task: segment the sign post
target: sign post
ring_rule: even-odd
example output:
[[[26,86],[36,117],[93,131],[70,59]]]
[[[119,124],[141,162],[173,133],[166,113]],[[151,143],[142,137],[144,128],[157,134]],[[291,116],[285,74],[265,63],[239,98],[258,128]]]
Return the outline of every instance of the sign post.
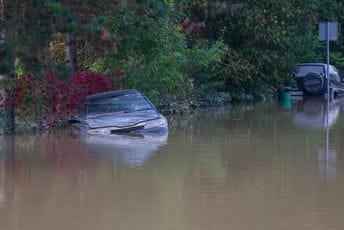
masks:
[[[319,25],[319,40],[322,41],[326,41],[327,53],[327,67],[326,71],[327,85],[327,108],[326,129],[326,170],[328,167],[328,163],[329,143],[329,111],[330,105],[329,107],[330,102],[330,98],[331,98],[333,93],[330,92],[330,76],[329,72],[330,62],[330,41],[337,41],[338,39],[338,23],[336,22],[320,22]]]
[[[337,41],[338,39],[338,23],[336,22],[320,22],[319,25],[319,40],[322,41],[326,41],[327,49],[327,68],[326,72],[327,84],[327,95],[328,101],[329,103],[330,95],[330,78],[329,74],[330,56],[330,47],[329,42],[332,41]]]

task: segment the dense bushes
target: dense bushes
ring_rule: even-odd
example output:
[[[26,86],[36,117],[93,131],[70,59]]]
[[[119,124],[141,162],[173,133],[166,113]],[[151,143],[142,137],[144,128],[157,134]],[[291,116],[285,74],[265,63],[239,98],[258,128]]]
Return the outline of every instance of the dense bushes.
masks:
[[[27,121],[33,120],[39,123],[40,126],[53,126],[65,121],[65,119],[75,112],[83,98],[88,95],[104,91],[108,91],[114,89],[114,84],[109,75],[92,73],[92,72],[87,71],[79,73],[75,73],[69,81],[60,81],[52,72],[41,78],[30,75],[21,76],[14,79],[13,82],[8,82],[6,87],[13,87],[14,97],[14,103],[16,110],[17,119],[20,121],[26,120]],[[3,98],[0,100],[1,104],[1,107],[7,106]]]
[[[115,73],[118,66],[126,72],[120,81],[121,86],[125,88],[135,88],[143,92],[154,102],[164,101],[171,97],[183,98],[192,87],[191,80],[184,71],[184,68],[187,64],[188,60],[186,52],[187,46],[184,36],[181,32],[179,26],[174,19],[177,13],[173,9],[173,5],[162,1],[145,1],[139,4],[132,1],[123,0],[120,7],[116,8],[108,15],[104,17],[103,26],[108,30],[111,35],[116,35],[118,47],[116,52],[106,52],[96,61],[94,66],[96,70],[102,72]]]
[[[104,91],[108,91],[113,89],[113,84],[110,80],[109,76],[104,74],[97,74],[87,71],[79,73],[75,73],[69,81],[58,81],[54,75],[50,74],[45,78],[45,85],[47,92],[47,97],[49,101],[49,108],[51,112],[63,117],[68,116],[73,113],[74,113],[83,98],[88,95]]]
[[[5,6],[5,39],[0,48],[0,57],[7,57],[0,60],[0,74],[9,75],[13,74],[12,56],[16,57],[16,75],[31,72],[35,76],[27,75],[6,83],[14,90],[15,102],[19,118],[41,118],[53,114],[57,117],[66,117],[74,111],[81,97],[91,93],[112,89],[113,85],[106,75],[83,72],[72,77],[66,65],[66,48],[70,51],[74,50],[79,69],[119,76],[116,80],[117,88],[135,88],[143,92],[157,104],[167,104],[220,105],[233,100],[249,100],[255,97],[271,96],[275,87],[290,80],[289,74],[296,62],[323,62],[325,47],[317,40],[317,26],[319,21],[338,21],[341,25],[344,20],[343,11],[344,5],[341,1],[327,0],[307,0],[303,1],[287,0],[236,1],[184,0],[169,1],[151,0],[140,1],[122,0],[79,1],[6,1]],[[344,38],[340,36],[339,41],[331,44],[333,63],[344,68]],[[43,78],[35,77],[44,73],[48,70],[58,71],[60,79],[71,79],[67,81],[61,81],[51,74]],[[67,42],[66,37],[75,37],[75,41]]]

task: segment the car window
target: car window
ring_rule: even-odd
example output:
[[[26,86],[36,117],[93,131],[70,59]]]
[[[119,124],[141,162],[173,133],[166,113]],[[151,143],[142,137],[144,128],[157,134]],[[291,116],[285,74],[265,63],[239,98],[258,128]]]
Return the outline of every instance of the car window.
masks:
[[[120,96],[89,100],[87,103],[86,115],[88,116],[92,116],[106,113],[110,113],[125,112],[142,110],[149,109],[153,109],[151,105],[142,95],[138,93],[133,93],[135,94],[125,94]]]
[[[296,67],[296,69],[295,76],[298,77],[298,76],[303,77],[308,74],[310,73],[314,73],[323,74],[324,72],[324,67],[320,65],[308,65],[310,66],[304,65],[300,65]]]

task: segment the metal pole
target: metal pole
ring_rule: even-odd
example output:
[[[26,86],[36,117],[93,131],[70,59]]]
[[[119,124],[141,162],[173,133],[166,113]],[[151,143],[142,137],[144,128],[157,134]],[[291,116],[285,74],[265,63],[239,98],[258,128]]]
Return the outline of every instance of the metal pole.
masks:
[[[329,71],[330,59],[330,54],[329,35],[329,27],[330,23],[328,21],[326,25],[327,47],[327,71],[326,75],[327,79],[327,110],[326,129],[326,169],[328,168],[328,164],[329,146],[329,118],[330,100],[330,96],[331,98],[330,91],[330,75]]]
[[[327,42],[327,68],[326,72],[327,71],[326,75],[327,79],[327,90],[328,100],[328,104],[329,106],[330,98],[330,76],[329,72],[330,58],[330,53],[329,36],[329,24],[331,23],[327,22],[326,30]]]

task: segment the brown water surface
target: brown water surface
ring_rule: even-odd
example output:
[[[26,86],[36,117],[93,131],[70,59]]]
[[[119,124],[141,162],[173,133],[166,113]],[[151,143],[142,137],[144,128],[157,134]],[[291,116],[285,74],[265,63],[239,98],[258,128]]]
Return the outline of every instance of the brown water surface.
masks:
[[[344,229],[344,120],[341,103],[331,105],[329,120],[330,130],[326,129],[326,106],[318,101],[308,101],[293,104],[290,110],[274,104],[243,105],[203,110],[190,115],[169,117],[170,130],[168,136],[100,137],[87,137],[77,135],[68,129],[48,134],[25,135],[12,137],[0,137],[0,230],[12,230],[71,229],[75,230],[140,229],[216,230],[227,229],[263,230],[288,229]]]

